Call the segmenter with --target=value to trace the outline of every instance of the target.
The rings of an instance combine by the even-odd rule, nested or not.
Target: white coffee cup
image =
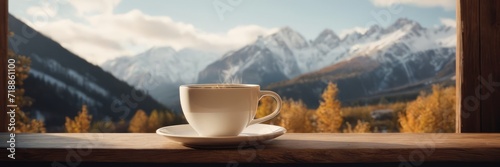
[[[183,85],[179,86],[181,107],[188,122],[199,135],[208,137],[225,136],[236,136],[240,134],[244,128],[250,125],[270,120],[279,114],[281,107],[282,101],[280,97],[277,93],[270,91],[261,91],[259,85],[249,84],[193,84],[189,85]],[[277,102],[277,108],[270,114],[262,118],[254,119],[258,105],[258,101],[264,96],[269,96],[274,98]]]

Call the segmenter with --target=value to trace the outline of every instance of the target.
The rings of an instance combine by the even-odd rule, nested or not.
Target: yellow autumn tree
[[[157,110],[153,110],[150,115],[147,122],[147,132],[154,132],[159,128],[162,126],[163,120],[165,118],[160,117],[160,115]]]
[[[167,116],[167,112],[163,111],[158,112],[158,110],[157,112],[158,114],[158,124],[159,124],[158,126],[160,127],[164,126],[168,123]],[[156,111],[156,110],[152,110],[154,111],[152,113]],[[151,115],[150,116],[151,118]]]
[[[276,102],[273,97],[264,96],[261,100],[260,98],[258,109],[256,113],[256,118],[260,118],[266,116],[270,114],[274,111],[277,106]],[[280,114],[274,118],[269,121],[263,122],[266,123],[274,125],[279,125],[281,121],[281,114],[284,112],[280,112]],[[284,109],[280,110],[283,111],[283,110]]]
[[[15,54],[12,50],[8,49],[7,58],[15,60],[15,68],[16,72],[14,82],[15,80],[15,91],[13,94],[15,97],[15,103],[18,107],[15,107],[15,117],[16,121],[15,128],[15,133],[24,133],[22,132],[31,133],[45,133],[46,129],[44,124],[45,123],[39,120],[30,118],[28,113],[23,112],[22,108],[31,106],[32,100],[28,97],[24,97],[25,89],[23,88],[25,79],[28,78],[31,62],[30,58],[20,55]],[[11,104],[8,101],[7,104]],[[13,35],[12,33],[9,35]]]
[[[87,107],[86,105],[82,105],[82,109],[78,114],[73,120],[68,117],[66,117],[65,128],[67,133],[85,133],[89,132],[91,123],[92,117],[88,112]]]
[[[340,101],[336,99],[338,93],[338,89],[336,84],[329,82],[326,88],[322,94],[322,100],[319,106],[316,111],[316,123],[318,132],[325,132],[338,133],[341,126],[343,120],[341,112],[341,105]]]
[[[148,117],[146,113],[142,110],[137,110],[133,117],[130,121],[129,128],[128,127],[129,132],[136,133],[146,133],[148,130]]]
[[[287,128],[287,132],[296,133],[301,133],[312,132],[312,128],[311,121],[309,117],[308,110],[306,106],[301,100],[297,101],[291,99],[289,100],[285,100],[283,101],[281,116],[280,126],[283,126],[286,130]]]
[[[358,120],[356,126],[354,127],[348,122],[346,122],[346,127],[343,131],[343,133],[370,133],[370,126],[369,122],[364,122],[360,120]]]
[[[93,123],[92,124],[90,132],[95,133],[112,133],[116,131],[116,127],[114,122],[110,121],[97,121]]]
[[[163,116],[159,117],[162,119],[162,123],[161,125],[163,126],[175,124],[173,123],[176,121],[177,117],[173,112],[169,111],[163,111],[165,112],[161,112]]]
[[[399,121],[401,125],[400,132],[425,133],[454,132],[455,132],[455,87],[451,87],[445,88],[439,85],[433,85],[432,90],[432,94],[426,95],[423,93],[414,101],[408,104],[406,111],[406,113],[399,113]]]

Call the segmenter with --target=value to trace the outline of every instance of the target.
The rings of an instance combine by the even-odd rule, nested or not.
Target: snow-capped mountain
[[[134,102],[132,106],[128,105],[123,99],[124,96],[131,97],[130,92],[134,92],[135,89],[126,83],[119,80],[112,75],[104,71],[99,67],[91,64],[83,59],[64,48],[58,43],[38,32],[11,15],[9,15],[8,22],[9,30],[13,32],[15,36],[9,37],[9,47],[15,54],[27,56],[31,61],[29,74],[28,78],[24,81],[25,96],[32,100],[32,105],[23,108],[24,111],[30,113],[30,116],[43,120],[49,132],[61,131],[60,127],[64,127],[65,117],[73,118],[81,110],[82,105],[86,105],[94,121],[107,120],[117,121],[121,119],[129,120],[138,108],[150,113],[153,109],[166,110],[166,106],[162,105],[149,96],[143,96],[141,101],[135,101],[131,98],[126,99]],[[26,31],[36,35],[26,38],[24,35]],[[21,43],[15,41],[26,41]]]
[[[342,101],[355,101],[361,98],[378,98],[392,94],[401,97],[401,92],[411,93],[415,97],[420,90],[426,88],[433,83],[448,83],[454,77],[455,47],[456,43],[455,28],[443,26],[434,28],[423,28],[416,22],[406,19],[399,19],[392,25],[385,29],[373,25],[365,34],[353,33],[343,38],[338,46],[327,53],[314,58],[320,58],[316,60],[310,60],[322,69],[305,74],[293,79],[272,85],[269,87],[286,97],[299,98],[303,96],[309,97],[305,101],[308,105],[313,107],[317,105],[319,100],[319,95],[329,80],[337,83],[340,91],[339,96]],[[331,65],[324,66],[320,63],[329,64]]]
[[[418,52],[446,47],[455,47],[456,42],[455,33],[455,29],[451,27],[442,27],[431,29],[422,28],[417,22],[402,18],[404,19],[399,19],[385,30],[377,25],[372,26],[363,34],[356,32],[349,34],[341,40],[339,44],[328,52],[317,57],[312,57],[312,59],[307,59],[306,63],[310,63],[313,68],[309,71],[303,71],[305,72],[309,72],[317,70],[326,66],[334,64],[358,56],[372,56],[372,58],[378,58],[385,59],[382,57],[376,57],[381,55],[376,52],[382,52],[396,45],[404,45],[408,51],[413,53]]]
[[[302,73],[302,70],[297,61],[297,57],[302,56],[303,52],[308,50],[310,48],[309,44],[303,36],[289,28],[285,27],[276,33],[266,37],[259,37],[255,42],[244,47],[236,51],[228,53],[218,60],[212,63],[199,73],[198,83],[210,83],[233,82],[237,79],[237,82],[263,84],[270,83],[290,78],[298,75]]]
[[[274,34],[258,37],[257,40],[236,50],[230,51],[222,55],[211,54],[189,49],[177,52],[168,47],[154,48],[136,56],[130,57],[123,57],[103,63],[102,67],[119,78],[138,88],[149,90],[152,96],[171,107],[178,105],[178,85],[185,83],[252,83],[264,86],[272,84],[272,88],[280,89],[278,85],[288,85],[298,80],[304,83],[303,76],[316,76],[320,74],[322,81],[337,78],[341,75],[358,76],[371,74],[369,82],[376,82],[372,87],[357,95],[363,95],[386,91],[392,88],[419,82],[435,75],[445,68],[448,63],[454,60],[454,51],[456,40],[454,27],[446,27],[424,28],[417,22],[402,17],[386,28],[374,25],[363,32],[353,32],[341,38],[333,31],[329,29],[324,30],[313,40],[306,39],[298,32],[289,27],[282,28]],[[310,96],[318,96],[317,92]],[[309,78],[311,82],[317,80]]]
[[[331,30],[327,29],[321,32],[316,39],[309,42],[299,33],[288,27],[283,28],[276,33],[265,37],[258,38],[255,42],[244,47],[234,52],[228,53],[222,58],[211,64],[204,70],[200,72],[198,82],[202,83],[217,82],[223,82],[229,79],[235,80],[240,80],[244,83],[254,83],[265,85],[282,80],[291,79],[299,75],[319,70],[325,67],[355,58],[361,56],[366,56],[378,61],[395,61],[400,62],[409,58],[403,55],[399,55],[391,58],[379,53],[394,52],[400,52],[402,48],[408,53],[416,53],[436,49],[454,47],[456,42],[455,35],[455,31],[454,27],[423,28],[416,22],[405,18],[397,20],[394,24],[384,29],[376,25],[370,27],[365,33],[354,32],[341,39]]]
[[[176,99],[178,92],[177,87],[182,84],[191,83],[197,83],[197,74],[210,63],[220,57],[216,54],[190,49],[184,49],[177,51],[170,47],[154,47],[140,54],[130,57],[121,57],[107,61],[101,65],[103,69],[111,73],[115,76],[140,89],[148,91],[154,98],[166,105],[171,105],[171,101],[166,99]]]
[[[313,47],[314,46],[323,54],[327,53],[327,52],[336,47],[340,44],[341,40],[333,31],[329,29],[326,29],[322,31],[318,36],[312,43]]]
[[[119,57],[119,58],[107,61],[101,65],[103,69],[124,80],[128,83],[142,89],[149,87],[151,83],[147,83],[153,78],[158,81],[153,82],[168,83],[195,83],[197,78],[196,77],[200,71],[206,67],[210,63],[217,59],[218,55],[216,54],[189,49],[183,49],[177,52],[173,48],[166,46],[168,47],[155,47],[148,50],[135,56],[129,57]]]

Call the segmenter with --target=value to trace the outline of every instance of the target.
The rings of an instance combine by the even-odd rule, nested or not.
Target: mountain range
[[[121,119],[129,120],[137,109],[142,109],[149,113],[152,109],[167,110],[165,106],[159,103],[149,95],[143,94],[138,90],[103,70],[99,67],[90,63],[64,48],[60,44],[38,32],[10,14],[8,20],[9,31],[14,32],[13,36],[9,37],[9,49],[13,50],[15,54],[27,56],[31,59],[30,69],[28,78],[24,82],[25,96],[29,97],[32,101],[32,105],[22,109],[30,113],[31,116],[44,121],[48,132],[58,132],[62,131],[66,117],[73,118],[82,109],[82,105],[87,105],[88,111],[92,116],[94,121],[101,120],[108,120],[117,121]]]
[[[198,73],[211,62],[218,58],[218,55],[213,53],[203,52],[192,49],[185,49],[177,51],[170,47],[156,47],[148,50],[135,56],[129,57],[121,57],[106,62],[101,65],[101,67],[118,78],[139,89],[147,91],[150,95],[154,97],[163,104],[173,107],[174,110],[179,111],[178,104],[178,86],[187,83],[196,83]]]
[[[15,34],[9,38],[9,48],[17,54],[24,55],[31,59],[31,69],[24,85],[25,95],[33,100],[32,105],[24,109],[33,116],[44,121],[49,131],[60,131],[64,123],[66,117],[74,117],[83,105],[87,105],[91,115],[96,120],[109,120],[130,119],[138,108],[149,112],[154,109],[164,110],[171,109],[180,113],[178,90],[180,84],[200,83],[248,83],[261,85],[262,89],[269,89],[277,92],[283,97],[303,100],[309,108],[317,107],[323,90],[329,82],[337,83],[339,90],[339,99],[346,105],[357,105],[373,102],[383,98],[392,101],[414,99],[419,91],[429,89],[432,84],[454,85],[456,32],[455,27],[441,26],[430,28],[422,27],[418,22],[403,18],[397,20],[391,25],[384,28],[376,25],[369,27],[366,32],[353,32],[341,38],[333,30],[324,29],[315,39],[309,40],[290,27],[284,27],[275,33],[267,36],[260,36],[253,42],[234,50],[219,54],[188,48],[176,50],[168,46],[155,47],[134,56],[123,56],[106,62],[97,67],[69,51],[53,40],[38,32],[9,14],[9,30]],[[142,90],[148,94],[136,101],[132,97]]]
[[[314,40],[307,40],[298,32],[289,27],[283,27],[276,33],[266,36],[259,36],[257,40],[238,49],[219,55],[188,49],[190,54],[183,54],[184,50],[176,52],[168,46],[153,48],[136,56],[128,57],[121,57],[104,63],[102,67],[117,77],[139,88],[145,89],[140,83],[154,76],[157,87],[149,87],[157,93],[151,95],[166,105],[173,107],[178,106],[178,85],[189,83],[247,83],[260,84],[263,88],[272,89],[285,97],[304,100],[309,107],[317,106],[321,92],[329,81],[337,83],[340,91],[339,96],[342,102],[357,102],[361,100],[384,98],[414,98],[420,90],[428,88],[430,84],[437,83],[451,84],[455,73],[454,64],[455,59],[456,31],[454,27],[444,26],[429,28],[422,27],[418,22],[404,18],[400,18],[391,25],[385,28],[376,25],[369,27],[365,33],[353,32],[341,38],[333,31],[329,29],[323,30]]]
[[[340,100],[345,104],[357,104],[376,101],[382,98],[386,98],[391,101],[414,99],[421,90],[429,89],[432,84],[454,85],[456,32],[455,28],[443,26],[432,28],[425,28],[415,21],[404,19],[398,19],[395,23],[384,29],[377,26],[372,26],[363,34],[357,33],[349,34],[332,50],[327,53],[327,57],[336,57],[333,63],[316,71],[305,73],[292,79],[274,83],[268,87],[283,96],[295,99],[301,99],[310,107],[315,107],[319,105],[320,95],[327,83],[331,81],[338,84]]]

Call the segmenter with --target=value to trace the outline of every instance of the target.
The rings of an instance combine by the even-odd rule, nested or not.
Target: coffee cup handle
[[[276,93],[271,91],[260,91],[260,95],[259,100],[263,97],[265,96],[269,96],[274,98],[276,100],[277,104],[277,106],[275,110],[270,114],[261,118],[251,120],[249,124],[250,125],[259,123],[264,122],[270,120],[278,115],[281,109],[282,105],[282,100],[280,96]]]

